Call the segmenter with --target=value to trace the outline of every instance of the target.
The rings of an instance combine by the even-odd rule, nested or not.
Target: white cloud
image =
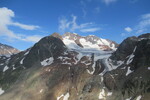
[[[18,22],[14,22],[12,19],[14,16],[15,18],[15,13],[11,10],[5,7],[1,8],[0,9],[0,34],[1,36],[5,36],[9,38],[21,40],[23,41],[36,42],[40,39],[38,38],[43,36],[29,36],[28,36],[20,34],[17,34],[13,32],[13,31],[8,28],[10,26],[16,26],[26,30],[34,30],[40,27],[38,26],[32,25],[28,25],[22,24]],[[33,40],[31,40],[31,38],[32,37],[33,37],[32,39],[35,39]]]
[[[135,28],[137,34],[138,33],[142,33],[149,29],[150,27],[150,13],[142,15],[138,24]]]
[[[143,19],[149,19],[150,17],[150,13],[146,14],[145,14],[140,17]]]
[[[65,31],[73,32],[77,31],[86,32],[90,32],[90,29],[92,32],[99,31],[97,30],[101,28],[98,27],[94,27],[97,26],[95,24],[91,22],[79,24],[77,24],[76,19],[77,21],[77,16],[72,15],[71,18],[72,16],[72,20],[69,20],[64,17],[59,20],[59,30],[62,32],[67,32]],[[84,31],[87,30],[88,30],[89,28],[89,31]]]
[[[103,1],[106,5],[110,5],[108,4],[118,1],[116,0],[102,0],[102,3]]]
[[[132,28],[128,27],[127,26],[124,30],[127,32],[132,32]]]
[[[12,23],[11,25],[17,26],[23,29],[28,30],[34,30],[41,27],[34,25],[27,25],[16,22]]]
[[[84,33],[89,32],[95,32],[99,30],[101,30],[101,28],[89,28],[85,29],[81,29],[81,32],[86,32]]]
[[[146,14],[141,16],[141,21],[139,23],[138,27],[140,28],[144,28],[150,26],[150,14]]]
[[[43,37],[39,35],[35,35],[31,36],[25,37],[26,36],[22,37],[23,42],[24,41],[31,42],[35,43],[33,42],[37,42]]]
[[[144,14],[140,16],[140,18],[138,22],[133,28],[127,27],[124,29],[126,32],[127,33],[122,33],[121,36],[128,36],[132,34],[130,32],[138,34],[141,34],[146,33],[150,31],[150,13],[147,14]],[[133,35],[134,35],[134,34],[133,33]]]

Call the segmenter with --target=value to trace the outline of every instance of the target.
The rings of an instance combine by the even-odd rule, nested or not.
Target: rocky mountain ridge
[[[17,54],[13,55],[10,57],[0,56],[0,100],[63,100],[149,100],[150,88],[150,54],[150,33],[147,34],[143,34],[138,37],[130,37],[126,39],[121,43],[116,51],[112,54],[108,51],[102,51],[98,54],[94,52],[91,52],[87,54],[84,52],[79,52],[78,50],[72,49],[65,45],[60,35],[56,34],[49,36],[43,38],[31,48]]]

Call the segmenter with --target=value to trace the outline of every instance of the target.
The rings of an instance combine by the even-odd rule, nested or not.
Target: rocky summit
[[[120,45],[110,40],[100,38],[92,35],[90,36],[80,36],[74,33],[66,33],[62,36],[57,33],[55,33],[50,36],[44,37],[32,47],[24,51],[22,51],[9,57],[4,55],[0,57],[0,100],[149,100],[150,96],[150,37],[150,33],[144,34],[137,37],[130,37],[124,40]]]

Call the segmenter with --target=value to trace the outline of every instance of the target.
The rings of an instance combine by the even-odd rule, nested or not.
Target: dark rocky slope
[[[140,100],[149,100],[150,96],[149,97],[150,91],[150,66],[150,34],[144,34],[138,37],[132,37],[128,38],[122,42],[117,50],[110,58],[111,59],[113,64],[115,65],[117,61],[122,61],[123,63],[116,69],[106,73],[104,76],[104,82],[106,86],[109,90],[120,91],[125,98],[126,96],[131,99],[128,100],[138,100],[140,99],[136,99],[140,94],[141,98]]]

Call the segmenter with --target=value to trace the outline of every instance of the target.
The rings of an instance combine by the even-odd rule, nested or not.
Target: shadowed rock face
[[[76,51],[68,50],[60,38],[62,38],[57,34],[49,36],[42,39],[32,47],[24,51],[12,56],[8,58],[4,56],[0,58],[0,64],[5,64],[0,66],[0,87],[6,92],[0,96],[0,100],[129,100],[126,98],[130,98],[132,100],[137,100],[137,97],[141,96],[142,100],[149,100],[150,88],[150,70],[148,70],[150,63],[150,48],[149,44],[150,40],[149,38],[143,39],[135,37],[128,38],[122,43],[120,45],[117,51],[109,58],[104,58],[98,59],[92,52],[91,56],[82,55]],[[4,73],[3,70],[5,66],[9,67]],[[40,63],[44,61],[44,66]],[[52,60],[48,58],[53,58]],[[129,50],[125,48],[131,49]]]
[[[147,34],[143,34],[139,36],[138,37],[138,38],[143,39],[149,39],[150,37],[150,33],[145,33]]]
[[[28,55],[24,60],[24,62],[27,62],[23,64],[26,66],[31,66],[35,63],[40,62],[47,58],[53,57],[55,61],[59,56],[60,56],[66,51],[66,47],[62,41],[58,38],[53,36],[47,36],[49,37],[45,37],[42,39],[32,47]]]
[[[15,54],[20,52],[20,51],[10,46],[6,45],[0,43],[0,55],[10,55]]]
[[[117,69],[107,72],[104,76],[104,82],[106,87],[111,90],[120,91],[122,92],[122,95],[126,96],[130,96],[132,100],[134,100],[136,99],[138,95],[143,95],[143,99],[141,100],[148,100],[149,96],[146,94],[149,94],[150,84],[150,80],[149,76],[150,74],[150,70],[148,69],[150,65],[150,37],[149,39],[150,34],[145,34],[138,37],[139,38],[135,37],[128,38],[121,43],[117,51],[110,57],[113,61],[114,62],[118,62],[116,61],[122,60],[123,62]]]
[[[136,50],[134,54],[135,54],[134,58],[131,64],[131,68],[134,70],[135,70],[140,67],[142,66],[146,66],[149,67],[150,65],[150,39],[144,39],[146,40],[142,40],[137,43]]]
[[[115,51],[111,57],[111,59],[119,60],[123,60],[129,55],[132,53],[138,41],[138,38],[136,37],[130,37],[126,39],[125,39],[120,45],[116,51],[116,53]]]

